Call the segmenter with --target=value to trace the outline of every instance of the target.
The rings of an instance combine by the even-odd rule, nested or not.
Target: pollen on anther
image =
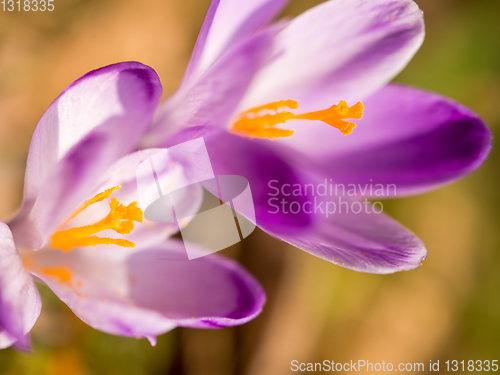
[[[134,222],[142,223],[143,214],[142,210],[137,207],[137,202],[133,202],[126,206],[121,203],[114,196],[109,203],[110,211],[108,215],[103,219],[93,224],[80,227],[75,227],[64,230],[57,231],[51,238],[51,246],[57,248],[68,251],[75,247],[103,245],[115,245],[123,247],[133,247],[136,245],[129,240],[95,236],[94,234],[107,230],[112,230],[119,234],[124,235],[131,233],[134,228]],[[118,186],[101,192],[85,203],[73,213],[70,220],[91,205],[110,197],[113,192],[122,187]]]
[[[359,102],[349,107],[345,101],[341,101],[337,104],[323,110],[299,114],[293,113],[289,111],[298,108],[298,102],[291,100],[285,100],[271,103],[248,110],[239,114],[236,118],[231,129],[232,132],[243,136],[272,139],[277,138],[289,137],[293,135],[294,131],[285,129],[275,128],[275,126],[293,120],[317,120],[340,130],[343,135],[348,135],[352,132],[356,125],[346,119],[361,119],[363,112],[363,104]]]

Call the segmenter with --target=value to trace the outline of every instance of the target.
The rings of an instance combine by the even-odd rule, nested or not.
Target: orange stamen
[[[142,224],[143,213],[141,209],[137,207],[137,201],[125,206],[120,203],[114,196],[109,203],[110,208],[110,212],[105,218],[94,224],[80,227],[76,227],[56,232],[51,239],[51,246],[57,248],[68,251],[75,247],[86,246],[94,246],[103,244],[108,245],[112,244],[123,247],[135,247],[134,243],[128,240],[94,236],[94,234],[110,229],[122,235],[129,234],[134,228],[134,221]],[[114,191],[121,188],[121,185],[102,192],[83,204],[80,208],[76,210],[68,221],[69,221],[90,205],[110,197]]]
[[[290,137],[295,131],[276,128],[273,127],[291,120],[318,120],[338,129],[345,135],[350,134],[356,125],[348,121],[343,121],[349,119],[361,119],[363,112],[363,104],[359,102],[349,107],[345,101],[341,101],[327,109],[297,115],[284,108],[294,109],[298,109],[298,102],[291,100],[286,100],[267,104],[244,112],[239,115],[232,127],[232,131],[237,134],[253,137],[263,138]]]
[[[61,228],[65,226],[70,221],[75,218],[78,214],[85,210],[88,207],[93,204],[101,201],[110,197],[113,192],[117,190],[121,189],[121,186],[117,186],[110,188],[105,190],[105,191],[98,194],[92,198],[87,201],[79,207],[61,224],[59,228]]]
[[[72,282],[71,283],[72,275],[71,271],[69,268],[63,267],[56,267],[52,268],[45,268],[41,269],[41,272],[49,276],[52,276],[57,278],[61,283],[65,283],[71,286]]]

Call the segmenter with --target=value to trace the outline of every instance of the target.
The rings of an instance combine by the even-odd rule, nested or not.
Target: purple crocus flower
[[[426,192],[457,180],[479,167],[486,158],[491,146],[491,132],[477,115],[461,105],[441,96],[414,88],[387,83],[402,70],[419,48],[424,38],[423,14],[412,0],[332,0],[324,2],[286,23],[269,23],[285,4],[287,0],[212,0],[196,43],[184,80],[175,94],[162,104],[152,127],[144,140],[144,145],[169,146],[188,139],[203,136],[216,174],[233,174],[245,176],[250,182],[255,204],[257,225],[269,234],[323,259],[357,271],[386,274],[418,267],[426,256],[426,248],[416,236],[386,215],[371,212],[323,214],[328,197],[315,196],[314,208],[307,204],[313,196],[304,196],[305,185],[318,186],[323,183],[360,187],[351,202],[366,202],[364,198],[378,198],[377,186],[395,186],[389,195],[398,197]],[[269,205],[271,196],[286,208],[297,202],[294,213]],[[355,119],[356,126],[347,119]]]
[[[137,197],[136,169],[139,164],[161,150],[151,149],[129,154],[150,122],[161,95],[161,86],[155,71],[141,64],[132,62],[113,65],[90,72],[71,84],[47,109],[34,131],[27,162],[23,203],[19,212],[9,224],[0,223],[0,348],[11,346],[26,347],[28,334],[38,317],[41,309],[41,300],[32,278],[41,280],[86,323],[97,329],[111,334],[147,338],[154,344],[155,337],[177,326],[212,328],[242,324],[259,314],[265,299],[264,292],[256,280],[233,261],[210,255],[189,262],[182,242],[168,238],[179,229],[171,224],[155,224],[144,219]],[[181,183],[186,176],[181,164],[169,159],[164,171],[158,171],[164,181]],[[186,204],[199,205],[201,191],[186,192]]]

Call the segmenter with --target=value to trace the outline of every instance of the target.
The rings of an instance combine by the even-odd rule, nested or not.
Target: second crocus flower
[[[20,212],[7,224],[0,222],[0,349],[10,346],[27,347],[27,335],[37,320],[41,307],[41,300],[32,278],[42,281],[81,319],[94,328],[111,334],[149,339],[154,344],[156,336],[179,326],[203,328],[216,328],[246,323],[259,314],[265,301],[265,295],[259,283],[246,271],[233,261],[212,255],[189,261],[182,242],[169,237],[179,229],[173,225],[148,222],[144,217],[137,192],[136,171],[139,164],[161,150],[151,149],[132,153],[140,136],[149,124],[161,95],[161,86],[155,71],[139,63],[130,62],[112,65],[88,73],[69,86],[49,107],[36,127],[30,146],[25,177],[24,199]],[[185,178],[184,167],[174,160],[168,160],[161,181],[180,182]],[[201,198],[200,191],[186,191],[185,201],[196,208]]]
[[[491,132],[476,114],[452,100],[414,88],[388,83],[402,70],[419,48],[424,38],[423,14],[412,0],[329,0],[284,23],[269,23],[287,1],[281,0],[260,0],[248,2],[233,0],[213,0],[208,10],[183,81],[177,92],[161,105],[153,126],[144,138],[143,145],[168,146],[193,138],[204,137],[216,174],[240,174],[249,180],[255,202],[257,225],[269,234],[325,260],[356,271],[385,274],[419,267],[427,253],[423,244],[414,234],[384,214],[339,212],[326,218],[323,211],[316,214],[301,210],[293,214],[270,205],[271,184],[282,186],[317,186],[325,181],[342,185],[394,185],[393,198],[425,192],[455,181],[476,169],[485,161],[491,147]],[[291,196],[280,188],[275,201],[290,204],[292,199],[304,208],[311,196]],[[357,201],[378,197],[368,191],[351,198]]]

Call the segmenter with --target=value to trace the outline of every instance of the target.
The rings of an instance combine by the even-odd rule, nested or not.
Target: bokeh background
[[[377,362],[417,362],[442,361],[500,359],[500,204],[500,152],[495,148],[481,170],[454,185],[421,196],[385,202],[385,209],[417,234],[427,245],[429,256],[420,269],[386,276],[362,274],[336,267],[256,231],[244,242],[223,252],[242,262],[262,283],[268,294],[268,302],[261,316],[244,326],[219,330],[177,329],[160,337],[156,347],[151,347],[147,341],[106,335],[84,325],[45,287],[39,286],[44,302],[42,314],[32,332],[33,350],[28,354],[9,349],[0,352],[0,374],[95,375],[159,374],[222,375],[230,374],[269,375],[291,374],[290,361],[311,362],[327,359],[343,362],[361,359]],[[119,61],[136,60],[152,66],[160,75],[166,95],[174,91],[180,80],[210,0],[55,0],[55,12],[0,12],[0,219],[6,221],[20,203],[24,169],[31,134],[40,116],[54,98],[73,80],[90,70]],[[425,13],[427,36],[424,45],[397,81],[434,91],[460,101],[481,115],[496,133],[500,123],[500,0],[416,0]],[[315,0],[293,0],[281,16],[295,16],[321,1]]]

